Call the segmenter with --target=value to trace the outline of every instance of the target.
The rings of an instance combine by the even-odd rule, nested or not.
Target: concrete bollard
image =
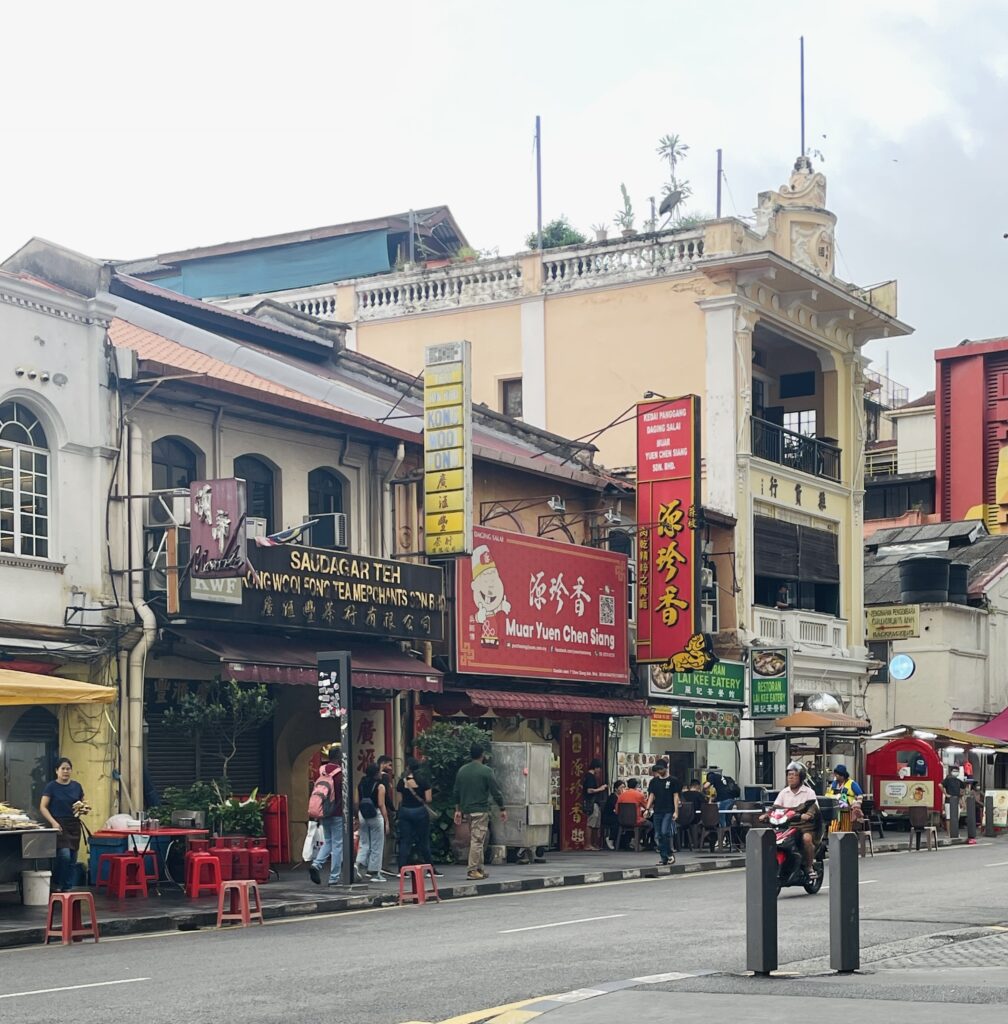
[[[852,833],[835,832],[829,836],[829,859],[830,967],[841,974],[856,971],[859,967],[860,942],[858,845],[856,836]]]
[[[975,795],[971,792],[966,799],[966,817],[967,837],[969,842],[975,843],[977,835],[976,816],[976,800]]]
[[[959,803],[958,798],[948,800],[946,806],[947,810],[948,832],[950,839],[958,839],[959,835]]]
[[[777,904],[777,872],[775,832],[771,829],[752,828],[746,838],[746,943],[747,969],[758,975],[767,975],[778,967]]]
[[[994,824],[994,800],[992,796],[986,796],[984,804],[984,837],[991,838],[995,837]]]

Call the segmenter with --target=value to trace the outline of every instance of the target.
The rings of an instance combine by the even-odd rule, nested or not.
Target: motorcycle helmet
[[[797,772],[801,783],[805,782],[807,778],[807,771],[806,767],[802,762],[792,761],[786,766],[786,772],[795,771]]]

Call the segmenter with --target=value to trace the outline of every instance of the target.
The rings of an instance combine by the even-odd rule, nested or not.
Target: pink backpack
[[[341,788],[338,784],[342,771],[338,766],[331,774],[324,772],[320,774],[310,795],[308,805],[308,815],[310,819],[316,821],[337,816],[342,814],[342,793]]]

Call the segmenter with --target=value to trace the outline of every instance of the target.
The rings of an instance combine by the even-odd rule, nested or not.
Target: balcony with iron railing
[[[777,424],[755,417],[751,417],[751,440],[753,456],[806,474],[839,482],[841,449],[831,442],[791,431]]]

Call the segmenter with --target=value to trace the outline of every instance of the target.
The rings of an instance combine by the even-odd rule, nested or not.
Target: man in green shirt
[[[453,797],[455,804],[454,821],[457,827],[466,818],[470,826],[470,846],[467,878],[480,881],[488,876],[483,869],[484,851],[489,825],[490,802],[492,798],[501,809],[501,821],[507,820],[502,794],[491,768],[484,763],[484,748],[477,743],[471,746],[470,752],[471,760],[458,770],[454,784]]]

